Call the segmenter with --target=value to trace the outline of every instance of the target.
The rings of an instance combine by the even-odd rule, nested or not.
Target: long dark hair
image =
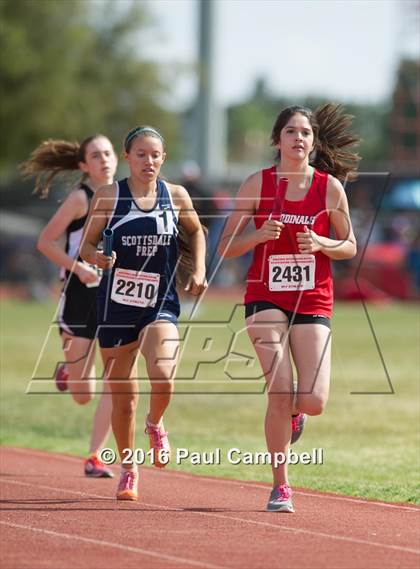
[[[20,170],[25,177],[35,177],[35,186],[34,193],[39,195],[42,198],[46,198],[49,193],[51,185],[56,176],[66,172],[79,170],[79,162],[85,162],[86,156],[86,149],[90,142],[100,137],[108,138],[101,134],[96,134],[86,138],[80,143],[76,141],[73,142],[64,140],[49,139],[42,142],[31,154],[28,160],[21,164]],[[84,181],[88,175],[82,174],[80,182]]]
[[[355,134],[349,131],[353,118],[350,114],[344,114],[344,108],[340,105],[328,103],[319,107],[314,111],[302,106],[291,106],[282,110],[278,116],[272,129],[271,142],[274,147],[279,141],[281,131],[295,114],[301,114],[307,118],[311,125],[314,135],[314,154],[310,161],[311,165],[320,170],[328,173],[336,177],[341,181],[354,179],[357,174],[357,168],[360,157],[354,150],[354,146],[358,145],[360,138]],[[280,151],[275,158],[280,159]]]
[[[180,225],[178,225],[178,233],[177,240],[179,255],[178,259],[177,274],[176,274],[178,285],[183,286],[187,283],[188,277],[193,273],[193,264],[190,246],[188,236],[184,228]],[[202,224],[200,224],[206,238],[208,234],[207,227]]]

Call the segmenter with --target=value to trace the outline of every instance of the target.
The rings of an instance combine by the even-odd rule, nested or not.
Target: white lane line
[[[100,499],[104,499],[115,503],[116,501],[115,497],[111,496],[101,495],[95,494],[91,492],[87,492],[65,489],[40,484],[36,484],[19,481],[4,479],[0,480],[4,484],[10,484],[33,487],[47,490],[51,491],[60,492],[66,493],[74,495],[91,497]],[[183,511],[183,508],[172,508],[169,506],[165,506],[154,504],[150,504],[143,502],[138,502],[137,505],[144,505],[165,510]],[[121,502],[118,503],[121,505]]]
[[[271,488],[271,485],[264,482],[265,486],[245,481],[224,479],[208,476],[204,476],[187,473],[181,473],[173,470],[159,471],[151,468],[147,468],[146,471],[154,475],[161,476],[171,476],[189,479],[199,479],[220,484],[225,484],[257,489],[267,492],[267,488]],[[414,507],[377,501],[347,497],[338,495],[320,494],[298,490],[293,490],[293,493],[320,499],[328,499],[355,503],[364,505],[384,507],[401,510],[405,510],[420,513],[420,507]]]
[[[185,512],[197,515],[207,516],[236,521],[248,524],[260,525],[278,530],[284,530],[290,532],[303,534],[335,540],[356,543],[371,546],[378,547],[416,554],[420,554],[420,549],[416,549],[403,546],[398,546],[356,538],[331,534],[276,524],[243,518],[235,516],[231,516],[210,512],[200,512],[178,508],[168,507],[150,503],[141,502],[140,504],[149,507],[162,509],[177,512]],[[75,491],[42,485],[38,485],[17,481],[5,480],[4,482],[8,483],[40,488],[67,493],[110,499],[109,497],[92,494],[80,491]]]
[[[272,524],[267,522],[263,522],[255,520],[248,520],[243,518],[230,516],[208,512],[190,512],[193,513],[198,513],[220,518],[238,521],[246,523],[284,530],[289,532],[310,535],[316,537],[321,537],[339,541],[343,541],[388,549],[420,555],[420,549],[409,548],[404,546],[398,546],[377,542],[344,536],[337,535],[297,528],[293,528],[289,526],[285,526],[278,524]]]
[[[337,495],[319,494],[295,489],[294,494],[312,497],[318,499],[322,499],[342,501],[359,504],[367,506],[375,506],[407,511],[420,512],[420,508],[378,501],[372,501],[368,499],[361,499]],[[264,486],[245,481],[224,479],[207,476],[203,476],[187,473],[182,473],[172,470],[163,471],[146,467],[146,472],[159,476],[170,476],[190,479],[199,479],[214,483],[241,486],[262,490],[266,492],[269,485]],[[38,451],[30,449],[21,449],[14,447],[2,447],[2,450],[6,450],[16,452],[20,454],[27,454],[41,457],[42,458],[54,458],[58,460],[76,461],[79,462],[83,459],[80,458],[57,454],[51,454],[47,451]]]
[[[38,451],[34,449],[30,449],[13,447],[2,446],[0,449],[0,456],[2,452],[15,452],[19,454],[27,454],[40,457],[46,459],[52,458],[68,461],[82,463],[84,459],[81,457],[67,455],[55,453],[54,451]]]
[[[186,565],[208,569],[227,569],[221,566],[188,559],[157,552],[146,549],[124,545],[114,542],[89,538],[73,534],[70,534],[43,529],[21,524],[17,524],[10,522],[0,521],[1,524],[15,528],[28,530],[41,533],[55,537],[84,542],[87,543],[121,550],[127,552],[135,553],[155,558],[178,563],[182,565]]]

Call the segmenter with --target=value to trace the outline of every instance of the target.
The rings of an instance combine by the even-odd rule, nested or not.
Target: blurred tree
[[[126,131],[138,123],[150,123],[163,130],[170,144],[176,133],[176,116],[162,108],[161,102],[168,89],[161,78],[157,66],[141,59],[141,32],[149,24],[144,2],[114,2],[110,0],[87,2],[83,0],[1,0],[0,5],[0,53],[0,72],[1,96],[0,117],[2,127],[0,169],[3,178],[13,175],[16,164],[24,159],[39,142],[47,137],[80,139],[94,132],[102,132],[112,138],[118,149]]]
[[[271,130],[276,116],[280,108],[280,101],[270,93],[264,78],[258,78],[255,83],[254,90],[248,100],[228,108],[227,112],[228,118],[228,160],[235,162],[245,162],[252,164],[269,161],[272,154],[269,147]]]
[[[393,169],[419,176],[420,149],[420,60],[405,59],[400,60],[393,95],[393,103],[390,121],[392,148]]]
[[[343,103],[347,112],[354,116],[353,129],[361,138],[359,153],[362,158],[359,169],[365,169],[381,170],[385,169],[390,155],[390,145],[388,119],[389,120],[390,105],[388,101],[384,101],[376,104],[363,104]]]
[[[228,137],[229,161],[238,162],[246,162],[257,165],[269,162],[274,154],[269,147],[271,130],[278,113],[286,106],[298,104],[314,109],[318,106],[328,101],[324,98],[311,96],[300,100],[283,97],[279,97],[269,93],[263,79],[258,79],[255,85],[254,92],[248,100],[228,108]],[[343,103],[345,110],[354,116],[353,130],[362,138],[360,149],[364,167],[375,167],[376,163],[380,169],[389,156],[388,116],[389,106],[387,102],[377,104],[361,104]]]

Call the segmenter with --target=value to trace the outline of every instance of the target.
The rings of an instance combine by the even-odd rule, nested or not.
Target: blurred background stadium
[[[232,303],[239,302],[250,256],[219,263],[215,250],[229,204],[240,183],[248,174],[271,163],[270,132],[276,116],[285,105],[299,103],[313,108],[327,101],[342,103],[354,117],[354,130],[362,137],[360,177],[346,187],[359,249],[356,259],[335,264],[335,296],[346,304],[338,304],[338,353],[340,361],[361,355],[365,365],[352,378],[361,385],[345,385],[343,393],[358,390],[367,377],[377,382],[371,389],[384,391],[383,378],[395,378],[405,398],[395,412],[418,416],[418,322],[415,309],[420,287],[420,248],[419,225],[420,195],[420,124],[419,55],[420,2],[416,1],[262,0],[258,2],[229,0],[1,0],[0,5],[1,150],[0,165],[0,194],[2,205],[0,232],[2,322],[5,390],[15,405],[6,409],[9,421],[3,432],[5,442],[82,452],[69,438],[77,436],[77,425],[68,426],[67,441],[48,442],[51,425],[36,430],[29,403],[21,401],[54,311],[59,289],[58,270],[35,249],[38,234],[74,181],[62,178],[45,201],[32,195],[33,182],[20,178],[18,166],[42,140],[49,138],[80,139],[98,131],[110,137],[120,155],[121,143],[128,129],[145,122],[159,128],[166,138],[168,159],[163,172],[168,179],[185,184],[209,230],[208,268],[212,280],[208,302],[218,307],[230,290]],[[367,325],[364,301],[370,302],[379,331],[372,342],[371,319]],[[362,493],[362,489],[339,482],[330,488]],[[195,410],[181,402],[184,422],[189,410],[195,421]],[[28,425],[19,439],[13,427],[16,423]],[[320,430],[328,440],[330,432],[328,417]],[[337,473],[346,460],[336,451]],[[372,410],[371,402],[364,402],[360,416]],[[408,433],[396,430],[392,434],[405,440]],[[118,177],[127,174],[121,158]],[[344,362],[337,373],[349,377]],[[383,349],[388,372],[380,367]],[[383,473],[390,455],[383,453]],[[229,309],[215,313],[224,320]],[[220,408],[232,405],[227,398]],[[58,340],[52,359],[59,353]],[[28,433],[40,434],[34,441]],[[412,499],[411,490],[402,498]],[[404,456],[399,465],[404,473]],[[400,344],[391,338],[399,334]]]
[[[245,2],[227,1],[173,0],[150,2],[123,0],[1,1],[1,95],[2,147],[0,167],[2,261],[1,292],[39,298],[48,295],[58,273],[35,249],[36,237],[67,188],[60,183],[49,200],[41,201],[31,194],[33,182],[20,179],[17,168],[41,140],[51,137],[80,140],[97,131],[110,136],[119,152],[126,130],[139,123],[149,123],[162,130],[167,140],[169,160],[164,170],[169,179],[182,181],[191,192],[210,230],[210,266],[227,201],[219,199],[234,194],[241,180],[253,171],[270,163],[269,132],[280,108],[298,102],[313,108],[328,100],[342,102],[355,117],[354,128],[362,136],[360,178],[347,188],[359,246],[359,255],[353,262],[336,264],[338,298],[356,297],[413,299],[419,291],[420,281],[418,229],[415,222],[420,208],[419,20],[419,3],[410,1],[338,2]],[[222,265],[213,283],[225,287],[243,281],[249,257]],[[354,286],[353,274],[368,241],[359,281],[361,291]],[[125,175],[123,160],[118,174]]]

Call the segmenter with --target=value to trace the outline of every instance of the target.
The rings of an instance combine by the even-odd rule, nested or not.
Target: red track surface
[[[175,569],[192,567],[203,568],[291,568],[295,569],[344,568],[418,568],[420,563],[419,535],[420,507],[375,502],[305,491],[296,491],[294,501],[297,513],[293,515],[264,512],[269,490],[267,485],[196,476],[151,468],[141,469],[141,498],[139,502],[124,503],[115,501],[116,480],[87,480],[82,474],[82,461],[78,458],[24,449],[3,448],[1,452],[2,516],[0,521],[1,541],[0,563],[3,569],[47,568],[62,569],[100,568],[105,569],[156,568]]]

